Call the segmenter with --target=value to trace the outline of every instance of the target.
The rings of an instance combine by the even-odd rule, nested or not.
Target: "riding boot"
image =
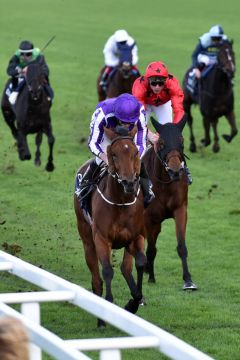
[[[155,196],[152,190],[152,184],[145,167],[144,163],[142,161],[141,165],[140,176],[140,182],[142,189],[144,197],[144,208],[146,208],[155,197]]]
[[[89,196],[91,192],[93,183],[91,180],[93,180],[93,176],[97,174],[96,173],[99,168],[99,167],[95,160],[92,160],[90,164],[84,174],[81,181],[80,188],[80,195],[79,193],[80,201],[80,207],[85,209],[88,210],[89,208]]]
[[[9,101],[11,105],[15,105],[17,100],[17,98],[20,92],[23,88],[25,84],[25,80],[23,78],[18,84],[18,86],[14,88],[12,89],[14,89],[10,95],[8,101],[9,99]]]
[[[184,170],[187,177],[187,181],[188,185],[191,185],[193,181],[190,171],[186,163],[184,165]]]
[[[107,85],[108,77],[110,73],[112,68],[108,67],[107,66],[102,74],[99,85],[100,85],[105,92],[106,92],[107,88]]]

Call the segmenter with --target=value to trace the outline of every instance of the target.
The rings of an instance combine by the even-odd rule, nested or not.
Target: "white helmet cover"
[[[126,41],[128,40],[128,36],[129,36],[126,30],[120,29],[122,30],[117,30],[114,34],[115,41],[118,42]]]
[[[211,27],[209,33],[211,37],[220,37],[222,38],[224,34],[224,32],[221,26],[219,25],[215,25]]]

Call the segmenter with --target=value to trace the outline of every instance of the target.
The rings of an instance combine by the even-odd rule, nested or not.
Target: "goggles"
[[[161,79],[157,80],[150,80],[150,82],[149,82],[151,86],[156,87],[157,85],[159,86],[163,86],[165,84],[166,80],[167,79]]]

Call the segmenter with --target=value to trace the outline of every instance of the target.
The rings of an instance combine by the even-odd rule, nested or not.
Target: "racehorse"
[[[175,221],[177,241],[177,252],[182,261],[183,279],[184,281],[183,290],[198,288],[192,281],[188,268],[187,261],[187,255],[188,253],[185,239],[187,220],[188,192],[188,188],[186,175],[184,171],[184,164],[183,141],[182,130],[186,121],[185,119],[181,120],[178,124],[168,123],[161,125],[155,119],[151,118],[152,122],[160,137],[156,147],[148,149],[143,158],[148,173],[153,185],[153,191],[156,196],[145,211],[145,222],[147,238],[147,252],[146,250],[147,262],[146,271],[149,275],[148,282],[155,282],[154,267],[154,262],[157,252],[156,243],[158,235],[161,230],[161,225],[164,220],[172,217]]]
[[[41,158],[40,147],[42,140],[42,134],[45,133],[48,139],[49,151],[48,161],[46,165],[46,171],[54,171],[53,156],[53,147],[55,139],[52,133],[52,130],[50,114],[51,100],[46,92],[44,85],[46,81],[41,70],[41,65],[34,63],[28,65],[25,77],[25,84],[19,95],[15,106],[13,108],[10,104],[6,92],[11,80],[8,80],[4,90],[1,106],[4,118],[12,133],[17,142],[19,156],[20,160],[30,160],[31,156],[27,141],[27,135],[30,134],[36,133],[36,138],[35,140],[37,149],[35,155],[35,165],[39,166],[41,163]]]
[[[99,269],[99,262],[102,268],[102,274],[106,287],[106,300],[113,302],[113,298],[111,286],[113,275],[113,268],[111,262],[111,255],[112,249],[117,249],[124,248],[124,254],[121,266],[121,271],[129,287],[132,297],[128,302],[124,308],[133,313],[137,312],[142,296],[142,284],[144,267],[146,263],[146,258],[144,252],[144,240],[145,236],[143,210],[144,212],[144,203],[139,181],[140,167],[140,159],[137,147],[133,141],[133,138],[136,133],[137,129],[133,128],[131,132],[126,132],[124,136],[118,134],[111,129],[104,128],[105,134],[111,142],[107,149],[108,165],[108,174],[100,180],[92,194],[91,199],[91,226],[79,204],[78,198],[75,191],[74,204],[78,229],[84,248],[86,263],[92,275],[92,289],[95,294],[102,297],[103,291],[103,284]],[[135,264],[137,272],[137,280],[136,284],[132,274],[132,257],[135,257]],[[89,163],[89,161],[79,169],[77,176],[82,176]],[[106,325],[103,320],[98,319],[98,327]]]
[[[101,71],[100,75],[97,80],[97,89],[99,102],[108,98],[116,97],[124,93],[132,93],[132,87],[134,82],[140,75],[139,71],[132,65],[132,48],[135,44],[134,42],[133,46],[129,46],[123,45],[119,48],[119,65],[114,68],[113,69],[108,78],[106,92],[100,85],[100,81],[104,68]]]
[[[189,72],[193,69],[189,69],[185,75],[183,84],[184,96],[184,101],[183,103],[185,112],[187,115],[188,119],[187,119],[190,130],[190,151],[195,152],[197,150],[192,126],[193,124],[193,119],[191,113],[191,105],[198,103],[203,119],[204,133],[204,137],[201,141],[204,146],[208,146],[211,142],[210,133],[210,127],[212,127],[214,135],[214,143],[212,149],[215,153],[220,150],[219,139],[217,128],[218,120],[221,116],[225,116],[230,126],[231,131],[230,135],[226,134],[221,135],[229,144],[238,132],[235,118],[234,109],[233,77],[235,72],[235,56],[232,47],[232,43],[229,42],[221,46],[218,53],[217,62],[215,65],[211,65],[204,69],[198,83],[198,96],[193,96],[187,87]]]

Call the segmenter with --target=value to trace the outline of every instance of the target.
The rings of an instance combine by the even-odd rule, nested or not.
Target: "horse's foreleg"
[[[218,119],[215,119],[211,124],[213,129],[214,137],[214,143],[212,148],[213,152],[218,153],[220,149],[219,140],[218,132],[217,131]]]
[[[147,238],[147,249],[146,251],[147,263],[145,267],[145,271],[149,274],[148,282],[150,283],[154,283],[156,282],[155,278],[154,269],[154,262],[157,252],[156,243],[159,232],[160,234],[161,228],[161,224],[156,224],[148,223],[146,220]]]
[[[53,147],[55,140],[55,139],[52,133],[52,128],[50,123],[49,122],[49,126],[46,132],[45,132],[48,139],[49,151],[48,161],[46,165],[45,169],[50,172],[54,170],[53,157]]]
[[[236,123],[236,120],[234,111],[231,111],[226,117],[230,126],[231,130],[231,131],[230,135],[224,134],[222,136],[229,144],[236,135],[237,135],[238,131]]]
[[[206,136],[202,139],[201,140],[202,145],[207,146],[211,143],[210,134],[210,123],[209,119],[207,119],[204,115],[203,120],[204,136]]]
[[[42,132],[38,132],[35,138],[36,150],[35,156],[35,160],[34,162],[36,166],[40,166],[41,164],[41,157],[40,146],[42,142]]]
[[[195,137],[193,131],[193,118],[191,114],[191,110],[189,105],[189,108],[187,112],[186,112],[188,127],[189,125],[190,137],[190,141],[189,150],[193,153],[195,153],[197,150],[195,141]]]
[[[184,205],[176,210],[175,209],[174,215],[176,228],[177,246],[177,252],[182,262],[183,277],[184,283],[183,290],[190,289],[197,289],[196,285],[192,282],[191,276],[189,271],[188,268],[187,260],[188,252],[186,245],[185,238],[186,231],[187,217],[187,209],[186,205]]]
[[[106,287],[106,300],[110,302],[113,302],[113,298],[111,286],[112,281],[114,273],[113,268],[110,261],[111,257],[111,249],[105,239],[98,233],[96,235],[95,233],[94,244],[95,242],[97,256],[101,264],[102,268],[102,274]]]
[[[144,253],[144,239],[140,234],[137,244],[137,249],[134,242],[131,244],[128,249],[129,250],[125,249],[124,254],[123,261],[121,265],[121,270],[124,277],[129,287],[133,299],[130,299],[128,303],[126,304],[125,309],[133,313],[137,312],[139,305],[143,300],[142,291],[143,274],[146,263],[146,257]],[[132,273],[132,262],[133,256],[135,259],[135,264],[137,272],[137,285],[134,279]]]
[[[29,160],[31,159],[31,155],[29,149],[27,141],[27,136],[20,130],[18,130],[17,143],[18,147],[19,159],[22,160]]]

